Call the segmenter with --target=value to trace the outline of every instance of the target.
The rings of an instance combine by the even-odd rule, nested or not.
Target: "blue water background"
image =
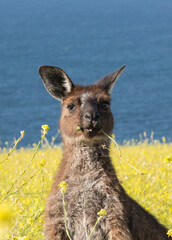
[[[32,0],[28,1],[22,0],[0,0],[0,136],[1,146],[7,141],[12,144],[14,137],[20,137],[20,130],[25,130],[26,134],[20,146],[28,146],[40,139],[40,129],[42,124],[50,125],[49,138],[57,133],[60,111],[60,103],[51,97],[46,91],[38,74],[38,66],[43,65],[54,65],[63,68],[75,83],[90,84],[125,64],[127,67],[116,84],[112,96],[112,110],[115,117],[115,127],[114,131],[119,142],[133,138],[138,139],[140,134],[145,131],[149,136],[153,130],[156,139],[161,139],[164,135],[170,142],[172,138],[172,0],[166,0],[91,0],[40,0]]]

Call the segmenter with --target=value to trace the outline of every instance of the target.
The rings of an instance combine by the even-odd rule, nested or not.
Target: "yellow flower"
[[[36,145],[38,144],[34,143],[31,145],[35,148],[38,146]]]
[[[60,182],[58,186],[59,186],[61,191],[64,193],[65,193],[68,187],[68,185],[65,181],[61,181],[63,182]]]
[[[29,218],[27,222],[28,222],[28,224],[32,225],[34,221],[32,218]]]
[[[47,134],[49,129],[49,126],[47,125],[42,125],[42,127],[40,127],[44,130],[44,134]]]
[[[21,140],[24,136],[25,134],[25,131],[20,131],[21,136]]]
[[[46,161],[44,159],[39,162],[40,167],[44,167],[46,163]]]
[[[97,215],[102,216],[107,215],[107,211],[105,209],[101,209],[97,214]]]
[[[25,236],[16,238],[14,239],[21,240],[29,240],[29,237]]]
[[[172,156],[166,156],[165,160],[167,163],[171,163],[172,161]]]
[[[172,237],[172,229],[169,229],[167,233],[168,236],[171,237]]]
[[[12,211],[11,210],[8,206],[4,204],[5,205],[1,205],[0,210],[0,225],[1,223],[5,223],[9,224],[11,221],[13,217]]]
[[[8,206],[9,205],[4,204],[2,205],[0,205],[0,239],[2,239],[2,235],[3,236],[8,232],[13,216],[13,214],[11,210]]]
[[[23,201],[26,205],[29,205],[31,202],[31,200],[29,199],[27,199]]]

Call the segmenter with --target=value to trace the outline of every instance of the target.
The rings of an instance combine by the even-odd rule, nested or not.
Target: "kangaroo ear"
[[[47,90],[52,96],[61,101],[63,101],[64,97],[74,88],[74,85],[66,73],[61,69],[57,67],[49,66],[41,66],[39,69],[39,73]]]
[[[95,83],[95,85],[100,87],[104,89],[110,94],[111,94],[113,87],[116,81],[123,71],[125,67],[125,65],[121,67],[121,68],[114,72],[102,78],[102,79]]]

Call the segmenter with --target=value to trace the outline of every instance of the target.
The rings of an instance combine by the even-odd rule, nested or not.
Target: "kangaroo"
[[[110,107],[110,96],[115,82],[123,71],[125,66],[114,72],[106,76],[91,86],[79,86],[74,84],[66,73],[61,68],[50,66],[40,66],[39,71],[40,75],[47,90],[52,96],[62,102],[62,111],[60,119],[60,129],[64,146],[63,153],[63,157],[49,195],[47,199],[45,214],[45,235],[47,240],[69,240],[65,228],[62,195],[58,186],[61,181],[65,181],[69,184],[65,197],[66,209],[68,216],[67,223],[67,227],[72,240],[87,240],[94,225],[97,219],[97,213],[102,209],[107,210],[107,216],[102,218],[100,222],[96,227],[91,238],[95,240],[159,240],[172,239],[166,235],[167,229],[162,225],[149,213],[145,210],[125,192],[118,179],[110,158],[108,149],[110,144],[110,140],[103,132],[109,135],[112,133],[114,122]]]

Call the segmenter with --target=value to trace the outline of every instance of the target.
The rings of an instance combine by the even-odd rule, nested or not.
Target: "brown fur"
[[[49,67],[45,66],[40,68],[40,73],[43,79],[45,86],[51,95],[62,101],[62,112],[60,120],[60,128],[64,145],[63,159],[59,168],[47,200],[45,215],[45,234],[47,240],[68,240],[65,229],[62,196],[58,184],[62,181],[66,181],[69,186],[65,195],[66,208],[68,216],[67,225],[70,235],[73,240],[84,240],[88,239],[90,233],[97,219],[97,214],[102,208],[107,210],[107,216],[103,218],[94,231],[91,239],[98,240],[162,240],[169,239],[166,234],[167,229],[162,225],[150,214],[132,199],[128,196],[123,188],[120,184],[110,160],[108,149],[109,147],[109,140],[101,131],[102,128],[107,134],[111,134],[113,127],[113,117],[108,103],[110,100],[110,92],[116,79],[123,69],[107,76],[92,86],[87,87],[75,86],[74,85],[64,71],[58,68]],[[68,110],[72,103],[75,107],[74,110]],[[76,131],[78,126],[82,127],[82,131]],[[57,86],[55,79],[61,83]]]

